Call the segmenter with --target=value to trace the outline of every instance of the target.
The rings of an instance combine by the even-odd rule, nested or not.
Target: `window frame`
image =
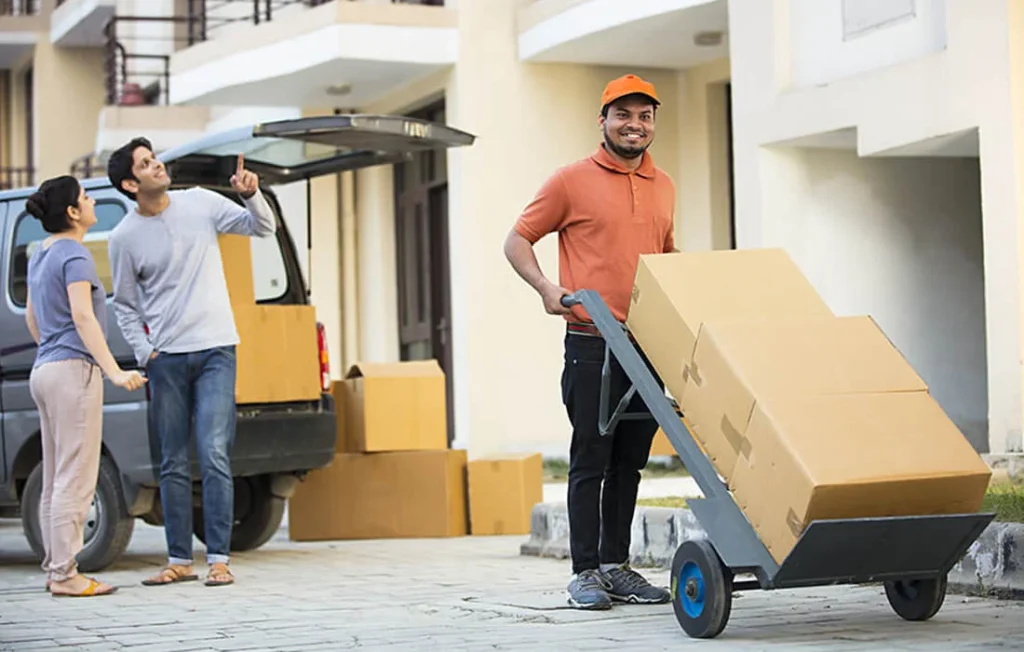
[[[24,208],[13,221],[10,238],[8,244],[10,249],[6,288],[7,298],[11,305],[19,309],[26,309],[27,301],[19,301],[15,294],[14,282],[17,277],[15,271],[18,234],[19,228],[25,218],[33,218]],[[118,205],[124,211],[112,228],[98,232],[101,233],[110,233],[127,215],[130,210],[124,202],[115,197],[96,198],[96,208],[106,205]],[[105,300],[110,301],[112,293],[105,293]],[[26,267],[24,273],[27,289],[27,258]]]

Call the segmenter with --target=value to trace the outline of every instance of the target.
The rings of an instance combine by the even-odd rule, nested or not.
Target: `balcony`
[[[171,104],[362,107],[412,82],[455,64],[458,42],[456,9],[444,7],[440,0],[306,0],[302,2],[271,2],[255,0],[220,0],[215,9],[211,0],[199,26],[200,42],[170,56],[170,100]],[[214,32],[211,26],[215,19],[228,20],[246,9],[249,21],[233,21]]]
[[[0,69],[9,69],[18,65],[32,50],[36,42],[38,33],[46,30],[46,20],[42,13],[44,6],[44,0],[0,0]]]
[[[34,185],[34,171],[32,168],[20,167],[0,167],[0,191],[30,186]]]
[[[522,61],[681,69],[729,56],[727,35],[728,25],[728,5],[726,0],[630,0],[534,0],[525,3],[518,13],[519,57]]]
[[[50,39],[53,44],[64,47],[101,47],[105,42],[104,26],[115,14],[117,0],[56,0],[56,6],[50,16]]]

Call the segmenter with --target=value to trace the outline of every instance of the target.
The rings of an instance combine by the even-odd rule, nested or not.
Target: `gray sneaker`
[[[666,589],[653,586],[641,575],[630,568],[627,563],[604,572],[608,594],[611,599],[626,602],[642,604],[657,604],[669,602],[672,596]]]
[[[570,605],[578,609],[597,610],[609,609],[613,605],[607,591],[609,585],[598,569],[589,569],[581,572],[569,582],[567,589],[567,598]]]

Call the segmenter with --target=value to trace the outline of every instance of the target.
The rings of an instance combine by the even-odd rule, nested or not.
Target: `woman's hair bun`
[[[26,208],[32,216],[41,221],[43,220],[47,213],[48,207],[48,202],[46,196],[42,193],[37,191],[28,197],[26,201]]]

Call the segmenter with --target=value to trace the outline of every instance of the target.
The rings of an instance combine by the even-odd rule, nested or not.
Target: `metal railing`
[[[73,176],[79,179],[89,179],[106,173],[105,167],[94,153],[88,153],[71,162],[69,173]]]
[[[0,167],[0,190],[4,190],[16,188],[26,187],[34,185],[34,169],[26,167]]]
[[[39,15],[41,7],[41,0],[0,0],[0,16],[24,16]]]

